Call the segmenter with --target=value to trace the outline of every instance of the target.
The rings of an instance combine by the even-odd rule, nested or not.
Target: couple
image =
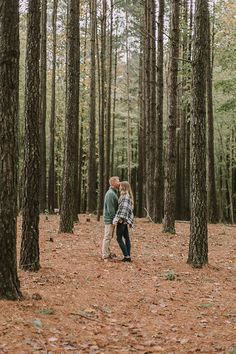
[[[115,225],[117,225],[116,230],[117,241],[120,247],[124,257],[123,260],[125,262],[131,262],[130,252],[131,246],[129,235],[128,227],[133,228],[133,222],[134,218],[133,211],[134,202],[133,199],[133,195],[130,184],[126,181],[120,182],[118,177],[111,177],[109,180],[110,187],[105,196],[103,214],[105,226],[105,230],[102,248],[102,257],[105,261],[113,258],[116,256],[110,252],[110,243],[114,233]],[[120,192],[120,196],[118,199],[118,189]]]

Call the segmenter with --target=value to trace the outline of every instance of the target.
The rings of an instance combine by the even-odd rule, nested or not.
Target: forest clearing
[[[117,259],[106,263],[101,258],[101,246],[104,225],[93,216],[88,223],[86,215],[80,215],[80,222],[75,225],[74,234],[58,234],[59,216],[41,217],[40,226],[41,268],[38,273],[18,271],[24,300],[15,302],[0,301],[0,353],[94,353],[224,353],[235,353],[236,347],[236,251],[236,239],[235,226],[219,225],[209,225],[209,265],[201,269],[195,269],[186,264],[189,239],[189,223],[176,223],[176,235],[162,234],[162,225],[152,223],[145,219],[136,219],[134,231],[131,236],[133,262],[128,264],[120,261],[122,257],[116,239],[112,240],[112,249],[117,255]]]
[[[158,353],[170,354],[207,353],[236,354],[236,101],[236,0],[0,0],[0,311],[0,354],[63,353],[87,354]],[[116,226],[116,237],[111,238]]]

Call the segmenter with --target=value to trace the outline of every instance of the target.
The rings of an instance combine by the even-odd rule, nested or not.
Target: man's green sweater
[[[116,212],[118,208],[118,199],[117,190],[114,188],[110,187],[108,191],[106,192],[104,202],[103,216],[105,225],[106,224],[112,224],[112,222],[115,216]]]

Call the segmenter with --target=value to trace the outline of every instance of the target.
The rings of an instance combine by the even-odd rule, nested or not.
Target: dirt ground
[[[209,225],[209,265],[203,269],[192,269],[186,262],[188,250],[189,223],[176,223],[177,235],[163,235],[161,225],[152,224],[145,219],[136,219],[135,231],[131,234],[133,263],[121,262],[122,257],[115,238],[112,242],[113,251],[118,255],[116,260],[105,263],[101,259],[100,255],[103,232],[103,222],[97,222],[93,216],[88,223],[85,215],[81,215],[73,235],[58,233],[59,216],[40,217],[41,270],[37,273],[19,272],[24,300],[16,302],[0,301],[0,353],[87,353],[91,354],[134,353],[176,353],[236,353],[236,227],[221,225]]]

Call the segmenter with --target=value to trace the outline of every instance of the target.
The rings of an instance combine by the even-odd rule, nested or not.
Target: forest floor
[[[136,219],[135,231],[131,234],[133,263],[123,263],[116,239],[112,240],[112,247],[117,256],[116,260],[108,262],[101,260],[100,254],[103,235],[103,222],[97,222],[94,215],[88,222],[85,215],[80,215],[80,222],[75,226],[74,235],[58,234],[59,216],[41,217],[40,226],[41,270],[36,273],[19,271],[19,275],[24,299],[16,302],[0,301],[0,353],[77,353],[101,354],[124,353],[169,353],[236,353],[236,227],[221,224],[209,226],[209,266],[199,269],[192,269],[186,262],[188,251],[189,223],[176,223],[176,235],[163,234],[161,225],[156,225],[145,219]],[[20,240],[20,219],[19,221],[19,236]]]

